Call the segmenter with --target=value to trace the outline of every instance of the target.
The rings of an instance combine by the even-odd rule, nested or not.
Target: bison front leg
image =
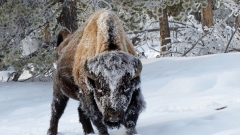
[[[130,135],[137,134],[137,133],[136,129],[135,129],[139,113],[138,112],[136,108],[137,107],[132,106],[130,108],[129,106],[127,113],[126,111],[126,115],[124,125],[126,129],[126,131],[125,135]]]
[[[69,98],[62,94],[62,93],[54,91],[54,94],[51,106],[51,113],[50,128],[48,130],[47,134],[50,135],[57,135],[58,125],[59,120],[63,113],[69,99]]]
[[[136,129],[135,129],[139,114],[141,113],[144,108],[145,110],[145,104],[146,104],[144,100],[140,90],[139,89],[135,91],[134,92],[132,96],[132,99],[125,114],[125,120],[124,125],[127,131],[126,131],[125,135],[130,135],[137,134],[137,133]]]
[[[80,106],[79,106],[78,110],[79,114],[79,120],[82,124],[82,126],[84,130],[85,135],[87,134],[94,133],[94,131],[92,127],[90,119],[85,115],[83,110],[82,110]]]
[[[103,123],[101,119],[103,119],[98,117],[97,119],[93,118],[95,119],[92,119],[93,124],[96,126],[99,132],[99,135],[109,135],[107,128]]]
[[[93,132],[93,129],[89,127],[86,127],[88,125],[90,126],[91,124],[89,120],[90,119],[85,120],[87,119],[85,118],[90,118],[91,121],[96,127],[99,132],[99,135],[109,135],[108,132],[107,127],[103,124],[102,117],[102,116],[98,109],[94,99],[93,93],[88,93],[90,94],[80,94],[79,100],[80,99],[79,113],[80,117],[80,121],[83,125],[84,131],[86,133],[85,131],[90,131],[91,133],[91,129]],[[83,114],[83,117],[81,117],[81,114]],[[85,123],[85,128],[84,126],[83,122],[84,123]]]

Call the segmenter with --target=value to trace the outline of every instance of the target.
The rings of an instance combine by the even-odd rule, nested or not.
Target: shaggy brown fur
[[[113,13],[109,11],[104,10],[96,12],[94,15],[93,14],[90,18],[88,24],[84,30],[84,33],[81,41],[77,48],[74,61],[73,72],[74,79],[77,85],[81,87],[84,83],[83,78],[84,78],[83,71],[83,67],[85,60],[105,51],[109,51],[109,46],[108,39],[106,39],[106,33],[104,33],[102,24],[106,24],[108,22],[105,22],[111,18],[117,23],[117,26],[121,26],[120,22],[117,16]],[[118,37],[116,37],[120,39],[116,40],[115,39],[116,50],[121,50],[127,52],[131,54],[136,55],[133,46],[129,40],[122,27],[117,27],[118,29]]]
[[[59,63],[58,67],[61,67],[60,71],[63,72],[67,72],[63,74],[73,75],[75,83],[83,90],[87,90],[85,83],[85,78],[83,70],[83,66],[86,60],[87,59],[91,58],[96,55],[105,51],[109,51],[109,45],[106,38],[104,33],[101,30],[101,24],[98,23],[98,21],[103,23],[105,22],[110,18],[114,20],[117,24],[119,26],[121,26],[120,21],[117,16],[113,13],[109,11],[105,10],[100,10],[92,15],[88,20],[82,27],[72,34],[67,37],[60,45],[57,50],[58,54],[57,56],[58,58],[58,63]],[[136,56],[136,53],[132,44],[124,31],[122,27],[117,27],[118,29],[118,35],[119,40],[115,41],[115,45],[117,46],[116,50],[121,50],[129,53],[135,56]],[[74,97],[75,100],[78,97]],[[58,57],[61,56],[61,58]]]

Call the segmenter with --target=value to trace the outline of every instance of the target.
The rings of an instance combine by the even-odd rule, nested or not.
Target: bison
[[[80,104],[78,108],[79,116],[79,120],[82,124],[85,135],[86,134],[94,133],[91,123],[95,125],[100,135],[109,135],[107,128],[119,128],[122,124],[126,129],[126,135],[132,135],[137,133],[135,129],[138,117],[145,107],[145,102],[142,95],[140,87],[140,75],[142,68],[141,61],[136,57],[136,53],[121,24],[117,16],[113,12],[106,10],[100,10],[93,14],[77,31],[70,33],[67,29],[63,29],[58,36],[57,59],[57,67],[54,74],[53,97],[51,108],[51,114],[50,127],[48,130],[48,135],[56,135],[58,128],[58,121],[63,113],[69,99],[70,98],[80,101]]]

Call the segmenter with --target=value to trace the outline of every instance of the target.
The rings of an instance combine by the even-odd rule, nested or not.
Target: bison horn
[[[96,80],[97,76],[89,71],[88,67],[87,66],[87,61],[86,59],[84,66],[84,72],[86,76],[93,80]]]
[[[138,77],[141,72],[142,68],[142,64],[140,60],[138,58],[138,68],[136,72],[135,71],[135,75],[131,78],[131,80],[137,77]]]

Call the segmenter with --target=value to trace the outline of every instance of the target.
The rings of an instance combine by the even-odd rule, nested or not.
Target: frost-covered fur
[[[134,77],[135,72],[138,68],[138,59],[129,54],[126,53],[121,51],[117,52],[115,51],[111,51],[113,52],[105,52],[98,55],[88,60],[88,67],[89,71],[96,75],[98,75],[98,82],[94,82],[98,84],[98,88],[96,93],[95,91],[96,96],[94,96],[99,109],[100,109],[101,113],[104,114],[107,108],[111,108],[115,110],[122,110],[126,111],[126,110],[131,99],[132,93],[135,90],[140,88],[140,81],[137,82],[139,83],[131,83],[130,79],[133,75]],[[92,87],[87,87],[91,90],[96,90]],[[98,96],[97,94],[99,94],[103,96]]]
[[[50,125],[48,132],[48,135],[56,135],[57,133],[58,122],[67,104],[68,99],[71,98],[81,101],[78,109],[79,115],[79,120],[82,124],[85,134],[94,133],[91,122],[97,127],[100,135],[108,135],[107,128],[118,128],[123,124],[127,130],[125,134],[129,135],[136,134],[135,126],[139,115],[145,107],[145,102],[142,95],[140,87],[140,75],[132,79],[138,69],[139,61],[132,45],[124,31],[117,16],[111,12],[104,9],[93,14],[80,29],[71,34],[67,33],[68,37],[62,35],[60,40],[63,40],[57,48],[57,68],[55,72],[54,79],[52,110]],[[86,76],[84,72],[84,65],[87,61],[87,67],[89,71],[97,77],[95,80]],[[109,121],[109,115],[110,110],[119,115],[119,121]]]

